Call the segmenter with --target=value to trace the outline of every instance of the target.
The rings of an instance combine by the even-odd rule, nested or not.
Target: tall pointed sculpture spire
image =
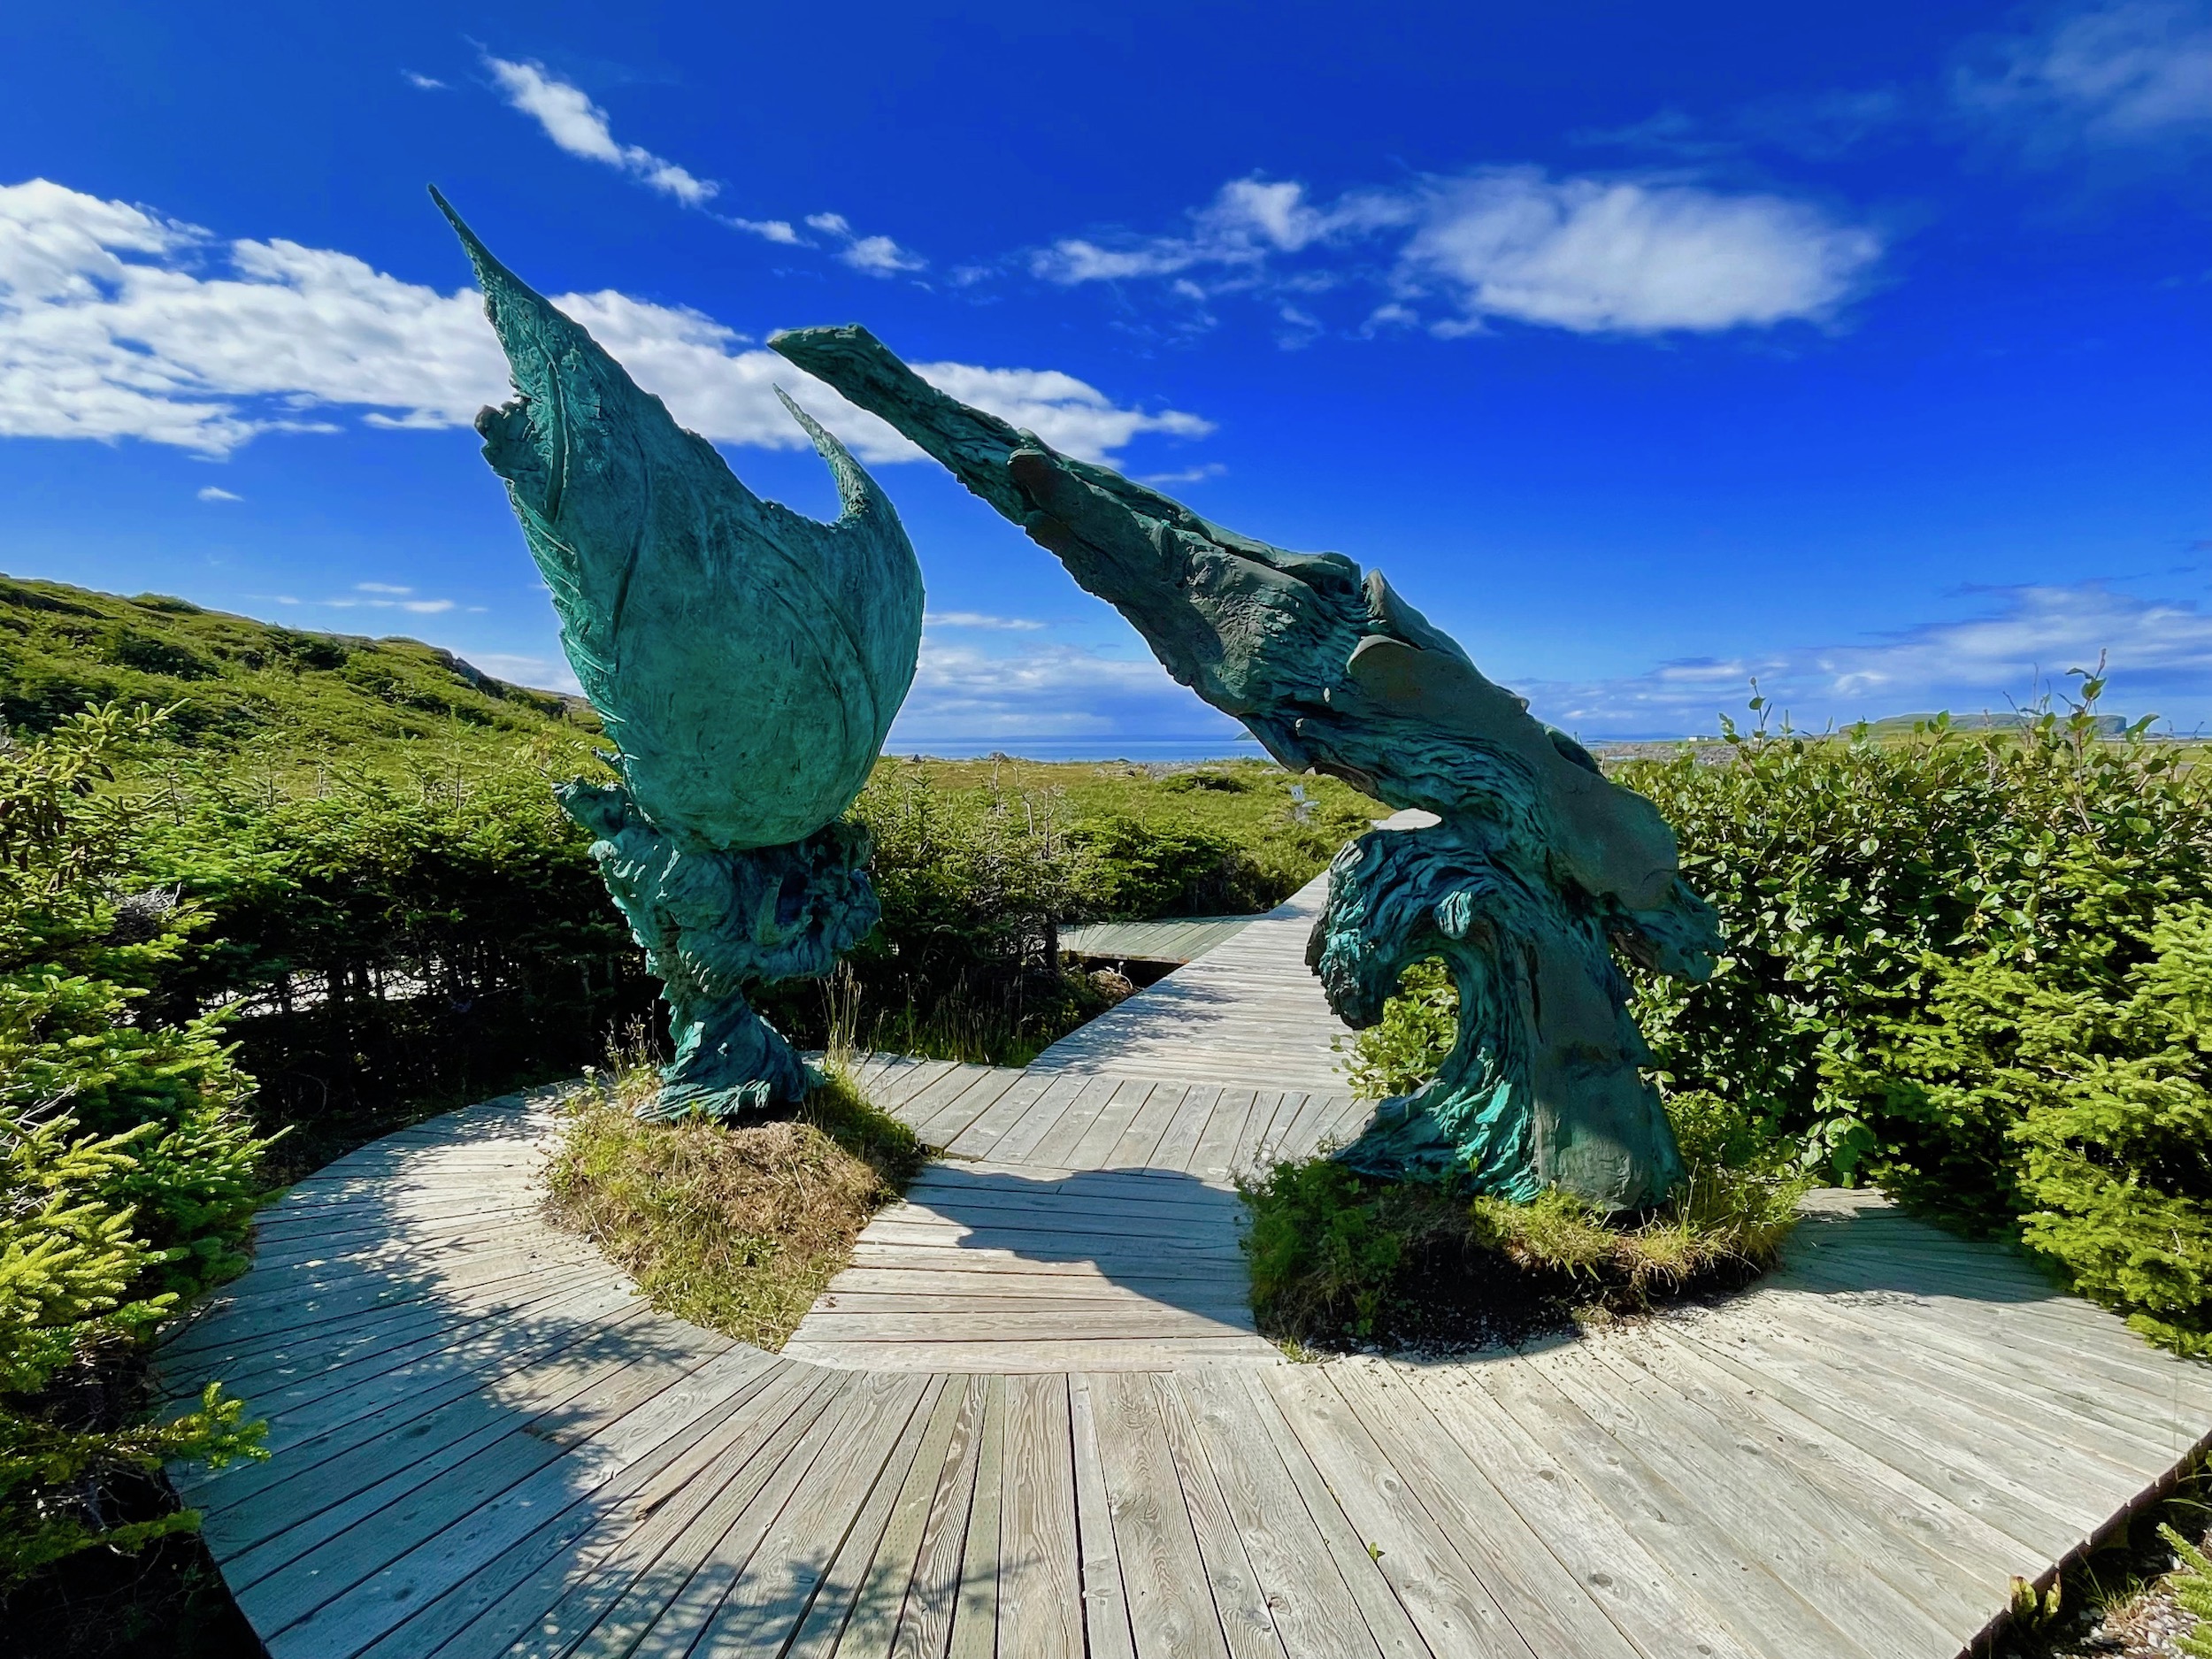
[[[726,1111],[798,1095],[805,1080],[789,1046],[748,1006],[744,993],[759,983],[820,974],[872,927],[879,912],[865,872],[865,835],[835,821],[862,788],[915,672],[924,601],[919,566],[891,504],[836,439],[785,399],[835,478],[843,512],[826,525],[754,495],[705,439],[683,428],[583,328],[515,277],[433,189],[473,265],[518,395],[476,421],[560,618],[563,647],[612,744],[620,785],[570,784],[561,793],[565,807],[597,835],[593,855],[665,991],[677,1050],[660,1095],[661,1110]]]

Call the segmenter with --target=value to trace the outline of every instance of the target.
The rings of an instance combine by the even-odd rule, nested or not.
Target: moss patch
[[[874,1211],[896,1197],[923,1162],[924,1148],[909,1128],[868,1104],[841,1075],[814,1094],[795,1117],[737,1126],[695,1119],[673,1123],[641,1122],[632,1110],[638,1090],[650,1087],[651,1072],[630,1073],[618,1087],[580,1096],[548,1171],[548,1215],[557,1224],[586,1235],[634,1279],[654,1308],[764,1348],[780,1348],[832,1277],[850,1260],[855,1239]]]

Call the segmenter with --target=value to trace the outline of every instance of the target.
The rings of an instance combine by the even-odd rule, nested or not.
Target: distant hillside
[[[225,752],[267,735],[289,752],[369,748],[434,738],[500,741],[543,737],[573,744],[598,734],[597,719],[581,701],[513,685],[487,676],[453,654],[405,638],[374,639],[288,629],[150,594],[127,599],[58,583],[0,577],[0,717],[10,727],[43,730],[89,703],[113,701],[177,709],[171,733],[188,747]]]
[[[1951,726],[1961,731],[2017,730],[2031,726],[2041,716],[2035,712],[2013,710],[2001,712],[1953,713],[1949,717]],[[1868,723],[1869,730],[1877,735],[1909,733],[1916,724],[1938,718],[1932,711],[1886,717]],[[2108,715],[2095,717],[2099,732],[2114,735],[2124,731],[2129,724],[2124,716]]]

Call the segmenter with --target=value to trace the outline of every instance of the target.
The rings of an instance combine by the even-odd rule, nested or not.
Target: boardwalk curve
[[[557,1115],[542,1098],[489,1102],[387,1138],[303,1180],[263,1217],[255,1265],[165,1344],[161,1375],[179,1395],[219,1376],[271,1421],[269,1461],[179,1477],[238,1601],[278,1659],[523,1655],[1033,1655],[1574,1659],[1888,1659],[1960,1652],[2004,1606],[2011,1578],[2039,1578],[2164,1481],[2212,1433],[2212,1373],[2147,1348],[2111,1316],[2061,1294],[2010,1252],[1950,1239],[1864,1194],[1819,1194],[1782,1270],[1733,1302],[1522,1352],[1428,1364],[1365,1357],[1293,1365],[1250,1332],[1228,1173],[1356,1130],[1360,1110],[1314,1060],[1330,1033],[1289,1032],[1279,1018],[1303,973],[1296,909],[1310,894],[1118,1009],[1128,1064],[1097,1040],[1018,1071],[898,1061],[867,1067],[869,1091],[950,1154],[878,1220],[782,1355],[768,1355],[652,1311],[589,1246],[540,1220],[537,1172]],[[1188,1076],[1173,1069],[1176,1033],[1249,1059],[1251,1074]]]

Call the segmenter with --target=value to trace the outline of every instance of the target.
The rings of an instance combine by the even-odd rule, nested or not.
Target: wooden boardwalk
[[[2014,1575],[2037,1578],[2159,1485],[2212,1432],[2212,1371],[2157,1353],[2001,1249],[1957,1242],[1863,1194],[1821,1194],[1782,1271],[1732,1302],[1530,1350],[1427,1363],[1369,1357],[1290,1364],[1250,1333],[1225,1172],[1356,1128],[1359,1110],[1317,1068],[1224,1081],[1114,1069],[1097,1043],[1088,1061],[1017,1072],[898,1061],[869,1067],[871,1091],[951,1153],[879,1220],[783,1355],[768,1355],[652,1312],[589,1247],[540,1221],[536,1172],[556,1113],[527,1099],[488,1102],[386,1139],[304,1180],[264,1217],[256,1264],[167,1343],[161,1374],[178,1395],[219,1376],[270,1419],[270,1461],[180,1476],[228,1582],[276,1659],[525,1655],[932,1655],[932,1659],[1948,1659],[1991,1623]],[[1268,960],[1254,952],[1215,977],[1207,1031],[1233,1033],[1236,987],[1264,980]],[[1276,979],[1302,974],[1291,928],[1274,928]],[[1164,1026],[1125,1021],[1140,1052],[1159,1060]],[[1262,987],[1266,1024],[1289,995]]]
[[[1243,929],[1255,918],[1239,916],[1171,918],[1143,922],[1099,923],[1061,929],[1059,939],[1061,949],[1072,956],[1093,960],[1184,964],[1209,952]]]

